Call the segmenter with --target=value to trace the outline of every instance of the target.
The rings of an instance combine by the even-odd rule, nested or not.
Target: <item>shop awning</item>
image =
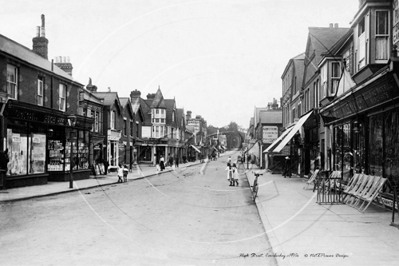
[[[269,146],[268,147],[263,153],[265,153],[272,152],[273,150],[285,137],[294,127],[293,126],[287,129]]]
[[[190,146],[193,147],[198,153],[202,153],[201,152],[198,148],[193,145]]]
[[[313,111],[301,117],[291,130],[280,143],[273,151],[274,152],[280,152],[293,137],[303,125],[313,112]]]
[[[219,150],[215,147],[214,146],[212,147],[215,151],[219,152]]]

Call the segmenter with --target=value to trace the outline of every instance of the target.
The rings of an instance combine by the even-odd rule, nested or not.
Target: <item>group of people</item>
[[[238,179],[239,181],[239,176],[238,169],[236,163],[231,163],[231,157],[229,156],[226,169],[225,169],[227,172],[227,179],[230,183],[229,187],[230,186],[238,186],[239,184]]]
[[[171,154],[169,154],[167,160],[166,164],[165,162],[165,158],[161,154],[159,161],[159,170],[161,171],[165,170],[165,167],[168,166],[172,167],[174,165],[175,167],[179,167],[179,158],[177,154],[174,159]]]

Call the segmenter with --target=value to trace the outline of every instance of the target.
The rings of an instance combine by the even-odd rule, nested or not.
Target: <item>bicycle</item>
[[[257,196],[258,190],[258,178],[261,174],[262,175],[264,174],[258,173],[253,172],[253,173],[255,177],[252,188],[253,196],[253,200],[254,202]]]

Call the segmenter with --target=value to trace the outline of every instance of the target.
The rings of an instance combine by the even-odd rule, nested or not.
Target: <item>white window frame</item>
[[[337,61],[333,61],[335,62],[331,62],[331,72],[330,81],[331,79],[330,87],[328,93],[329,96],[335,96],[336,92],[336,91],[338,88],[339,83],[341,76],[341,63]],[[334,65],[338,65],[337,67],[338,73],[334,73],[335,71]],[[337,75],[334,75],[335,74]]]
[[[45,101],[43,101],[44,89],[44,79],[43,77],[39,77],[38,79],[37,96],[37,105],[42,106],[43,106],[43,102]]]
[[[375,29],[375,59],[376,63],[386,63],[389,58],[390,54],[390,48],[389,50],[390,42],[389,34],[390,32],[390,15],[388,10],[376,10],[375,13],[375,25],[374,23]],[[385,32],[383,33],[378,33],[379,27],[377,27],[378,23],[378,18],[377,13],[380,13],[378,12],[385,13],[386,13],[386,18],[385,22],[386,22],[385,28]],[[378,41],[376,40],[380,38],[381,39],[385,39],[385,51],[382,53],[385,54],[380,56],[384,57],[386,58],[378,58],[379,52],[378,48],[380,47]]]
[[[362,18],[362,19],[358,24],[358,51],[357,55],[358,71],[366,65],[367,56],[366,41],[366,17]],[[363,30],[361,33],[361,26],[360,28],[361,23],[360,22],[363,22]]]
[[[110,129],[113,129],[114,131],[115,127],[116,113],[114,110],[111,110],[110,119]]]
[[[62,111],[66,111],[66,85],[61,83],[59,85],[59,110]]]
[[[18,69],[16,66],[9,64],[7,64],[7,93],[9,98],[17,100],[18,90]]]

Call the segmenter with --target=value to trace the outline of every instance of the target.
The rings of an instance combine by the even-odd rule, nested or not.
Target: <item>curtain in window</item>
[[[387,60],[388,58],[388,37],[384,36],[382,37],[376,37],[376,60]]]

